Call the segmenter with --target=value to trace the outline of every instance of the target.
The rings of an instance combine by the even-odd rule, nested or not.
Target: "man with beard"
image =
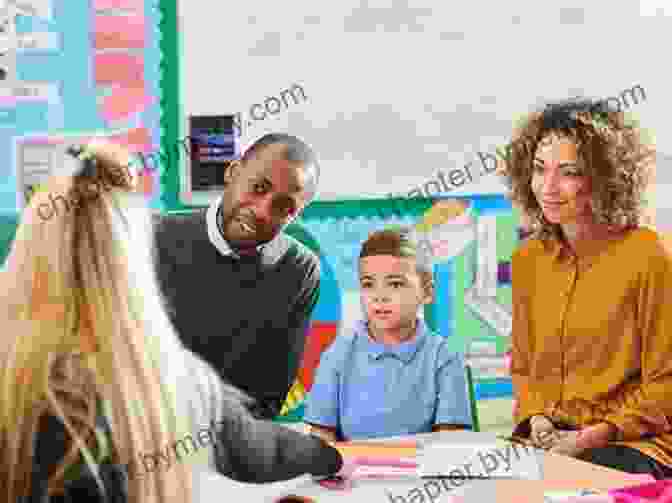
[[[236,161],[227,168],[223,195],[208,208],[188,214],[156,216],[157,271],[172,320],[185,346],[209,362],[225,380],[249,394],[256,402],[253,411],[258,418],[270,419],[277,415],[297,374],[303,351],[311,313],[318,299],[320,270],[318,257],[302,244],[281,231],[310,203],[316,192],[319,167],[312,149],[298,138],[283,134],[269,134],[259,139]]]

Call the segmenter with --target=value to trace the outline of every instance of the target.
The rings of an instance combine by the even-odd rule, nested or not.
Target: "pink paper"
[[[634,481],[640,482],[643,484],[651,483],[656,481],[656,480],[653,476],[646,474],[625,474],[627,477]]]
[[[155,100],[151,97],[146,95],[144,88],[116,88],[112,94],[104,98],[101,108],[101,113],[106,121],[111,121],[118,120],[143,111],[146,107]]]
[[[94,49],[135,48],[145,48],[145,23],[143,15],[114,16],[104,15],[96,15],[94,18]]]
[[[135,10],[142,11],[144,7],[143,0],[94,0],[93,5],[94,10],[108,10],[112,9]]]
[[[672,501],[672,480],[661,480],[639,486],[631,487],[609,491],[608,493],[613,497],[616,503],[668,503]],[[646,477],[652,480],[652,477],[646,475],[640,477]]]
[[[616,503],[613,497],[607,494],[599,494],[597,495],[589,495],[575,496],[571,496],[565,499],[562,499],[562,503]]]
[[[405,468],[385,466],[360,466],[355,471],[352,477],[355,479],[370,478],[396,478],[400,477],[405,478],[407,477],[418,478],[418,472],[417,468]]]
[[[414,459],[404,458],[396,456],[384,455],[364,455],[362,456],[356,456],[350,460],[355,464],[356,468],[352,476],[356,478],[418,477],[418,462]]]
[[[357,456],[356,461],[358,466],[385,466],[397,468],[417,468],[418,464],[416,460],[412,459],[407,459],[395,457],[375,456]]]
[[[144,87],[144,57],[122,53],[103,53],[95,55],[94,66],[95,81],[97,85],[115,84],[127,87]]]
[[[337,442],[336,446],[352,447],[354,446],[363,447],[376,452],[383,452],[387,449],[418,449],[418,444],[417,440],[406,438],[400,440],[380,441],[359,441]]]

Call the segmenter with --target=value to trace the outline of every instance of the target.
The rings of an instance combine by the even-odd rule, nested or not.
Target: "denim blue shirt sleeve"
[[[439,353],[439,365],[437,371],[438,390],[436,415],[434,424],[468,425],[473,425],[471,414],[464,356],[462,354],[448,352],[446,344],[442,344]]]
[[[350,340],[342,335],[338,335],[329,348],[322,353],[319,364],[316,370],[313,385],[306,398],[304,421],[312,424],[336,428],[339,424],[339,394],[340,381],[344,368],[344,361]]]

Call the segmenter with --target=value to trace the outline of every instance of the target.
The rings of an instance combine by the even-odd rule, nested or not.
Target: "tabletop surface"
[[[543,492],[556,491],[567,491],[584,489],[603,490],[625,487],[642,483],[641,477],[594,465],[563,456],[546,453],[541,453],[541,476],[539,480],[499,479],[485,479],[461,481],[412,479],[398,480],[385,479],[371,480],[355,480],[353,488],[344,490],[330,490],[317,485],[307,476],[284,482],[259,485],[237,483],[214,474],[207,476],[208,480],[201,482],[199,501],[218,501],[227,492],[234,490],[237,496],[246,496],[245,501],[272,502],[285,495],[292,494],[311,498],[318,503],[340,502],[347,501],[373,503],[433,503],[484,502],[509,503],[543,502]],[[436,442],[462,444],[503,445],[493,433],[464,431],[446,431],[434,433],[359,442],[355,445],[339,447],[350,455],[367,452],[361,443],[407,440],[417,440],[420,445],[429,445]]]

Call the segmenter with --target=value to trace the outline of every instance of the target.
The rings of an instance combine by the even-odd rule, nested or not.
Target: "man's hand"
[[[544,449],[550,449],[558,439],[557,431],[551,421],[546,416],[533,416],[530,420],[531,432],[530,437],[535,446]]]

